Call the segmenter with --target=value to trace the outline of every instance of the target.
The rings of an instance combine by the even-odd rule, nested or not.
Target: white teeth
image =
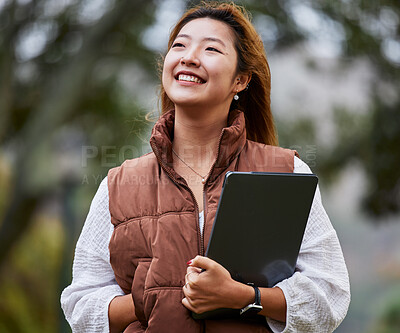
[[[202,83],[202,81],[198,78],[197,77],[188,75],[180,74],[178,78],[181,81],[186,81],[198,83]]]

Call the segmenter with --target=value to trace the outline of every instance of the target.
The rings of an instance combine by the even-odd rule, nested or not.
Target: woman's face
[[[238,80],[242,76],[236,75],[237,63],[237,53],[234,46],[234,35],[229,26],[220,21],[208,18],[203,18],[190,21],[180,31],[165,58],[162,76],[162,83],[167,94],[175,105],[184,107],[199,106],[225,106],[229,107],[233,97],[237,90],[242,90]]]

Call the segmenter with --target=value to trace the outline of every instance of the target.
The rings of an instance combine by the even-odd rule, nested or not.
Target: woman
[[[241,309],[255,301],[257,289],[234,281],[227,270],[204,255],[215,215],[224,175],[228,171],[268,171],[310,173],[308,166],[297,157],[295,152],[278,147],[270,107],[270,73],[262,43],[243,9],[233,4],[202,4],[186,12],[172,31],[163,65],[161,98],[163,114],[154,126],[150,142],[153,152],[133,160],[125,161],[122,166],[111,170],[96,194],[76,248],[72,284],[64,290],[61,299],[66,318],[76,332],[237,332],[332,332],[340,323],[346,314],[350,298],[348,275],[339,242],[322,205],[318,189],[315,196],[294,275],[271,288],[259,288],[262,309],[258,314],[265,317],[264,321],[230,320],[194,320],[190,312],[201,313],[219,308]]]

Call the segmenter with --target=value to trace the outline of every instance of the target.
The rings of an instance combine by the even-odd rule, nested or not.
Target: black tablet
[[[294,272],[297,258],[308,219],[318,180],[317,176],[313,174],[283,173],[237,172],[228,172],[225,177],[218,208],[206,254],[210,258],[216,261],[228,269],[233,279],[245,283],[253,283],[260,287],[272,287],[278,282],[291,276]]]

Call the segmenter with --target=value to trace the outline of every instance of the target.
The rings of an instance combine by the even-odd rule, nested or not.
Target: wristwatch
[[[251,283],[247,284],[251,286],[254,288],[255,294],[255,302],[248,305],[240,310],[240,315],[243,316],[253,316],[259,313],[263,308],[261,304],[261,294],[259,288],[253,284],[249,284]]]

